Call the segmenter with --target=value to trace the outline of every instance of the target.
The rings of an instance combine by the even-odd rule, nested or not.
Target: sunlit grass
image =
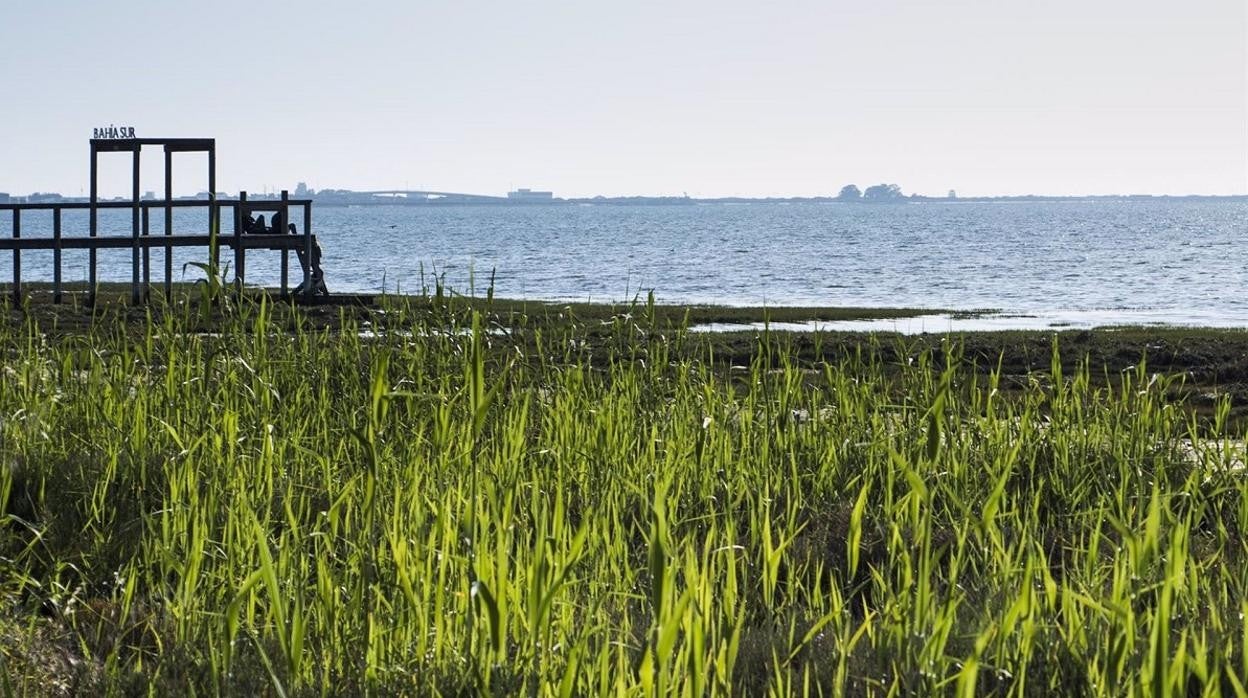
[[[1248,503],[1241,436],[1226,433],[1226,402],[1205,422],[1165,398],[1171,379],[1139,366],[1113,382],[1093,381],[1096,365],[1064,375],[1055,345],[1053,367],[1007,395],[993,366],[970,366],[955,344],[887,365],[871,347],[833,364],[797,364],[785,335],[761,334],[753,363],[736,371],[717,364],[698,338],[655,321],[652,305],[592,326],[478,312],[443,296],[395,304],[364,333],[345,315],[338,331],[317,330],[262,303],[243,303],[206,327],[197,303],[154,313],[135,330],[105,323],[70,337],[49,336],[32,321],[0,324],[0,565],[0,648],[5,692],[101,690],[293,694],[335,693],[736,694],[1244,694]]]

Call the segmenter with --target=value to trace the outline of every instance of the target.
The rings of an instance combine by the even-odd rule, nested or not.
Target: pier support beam
[[[140,279],[141,251],[139,242],[140,232],[140,150],[137,146],[132,152],[132,236],[133,240],[132,253],[131,305],[139,305],[141,301]]]
[[[20,249],[13,249],[13,276],[12,289],[13,299],[15,304],[20,304],[21,300],[21,258]],[[20,209],[13,209],[12,232],[12,236],[16,240],[21,238],[21,230]]]

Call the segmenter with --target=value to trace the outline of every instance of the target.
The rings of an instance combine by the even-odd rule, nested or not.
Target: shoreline
[[[855,333],[912,336],[1015,332],[1061,333],[1073,331],[1172,330],[1248,332],[1248,321],[1208,313],[1138,308],[1075,310],[1009,310],[988,308],[959,310],[940,308],[794,305],[790,306],[726,305],[710,303],[655,303],[653,313],[667,325],[686,323],[690,333],[725,333],[765,331],[803,333]],[[573,311],[578,317],[605,319],[647,306],[644,301],[628,302],[473,297],[451,293],[453,301],[484,309],[512,313]],[[52,304],[50,282],[23,283],[24,306],[36,313],[66,317],[86,314],[87,291],[84,283],[63,284],[64,303]],[[344,293],[317,298],[302,307],[323,306],[327,307],[354,306],[384,309],[387,305],[428,302],[435,297],[406,294],[368,294]],[[98,296],[106,308],[134,308],[128,305],[129,285],[122,282],[100,283]],[[245,294],[252,298],[267,296],[271,302],[288,303],[273,288],[247,287]],[[195,283],[174,283],[174,297],[192,298],[200,293]],[[14,308],[8,285],[0,284],[0,302]],[[163,304],[162,287],[153,287],[149,304]]]
[[[317,307],[352,307],[383,312],[393,306],[450,303],[501,314],[530,313],[570,313],[585,320],[605,320],[645,310],[665,327],[682,326],[692,332],[725,333],[764,331],[802,333],[853,333],[913,336],[922,335],[954,335],[1003,332],[1036,332],[1048,334],[1076,331],[1143,331],[1248,332],[1248,320],[1235,322],[1205,313],[1140,308],[1055,310],[960,309],[895,306],[744,305],[705,303],[671,303],[639,298],[630,301],[507,298],[465,294],[449,291],[438,294],[344,293],[315,298],[311,304],[294,303],[308,312]],[[53,304],[51,281],[24,282],[21,307],[13,305],[10,284],[0,283],[0,308],[60,317],[85,316],[120,310],[132,311],[165,306],[161,285],[152,285],[148,303],[132,307],[128,302],[130,285],[125,282],[98,283],[96,309],[87,306],[88,288],[84,282],[62,283],[63,303]],[[202,293],[202,283],[181,282],[173,284],[174,302],[196,301]],[[254,301],[265,296],[271,304],[291,304],[275,288],[247,286],[243,296]],[[223,291],[234,298],[234,291],[228,284]]]
[[[1145,363],[1151,373],[1182,376],[1171,397],[1185,399],[1197,414],[1210,414],[1225,397],[1234,421],[1248,421],[1248,328],[1185,326],[1146,326],[1010,328],[904,333],[885,328],[865,331],[843,327],[898,324],[928,317],[937,322],[952,316],[973,323],[992,317],[996,310],[958,312],[932,308],[766,307],[560,302],[463,296],[453,292],[426,296],[377,296],[371,305],[350,302],[297,306],[263,289],[247,289],[243,297],[257,308],[261,297],[268,299],[269,323],[278,331],[301,327],[319,332],[402,337],[413,320],[434,315],[455,331],[465,331],[475,310],[488,328],[508,336],[508,343],[534,352],[544,337],[563,336],[589,346],[589,358],[599,367],[610,363],[611,344],[621,325],[632,324],[636,335],[648,342],[669,342],[683,333],[687,355],[707,357],[722,370],[748,365],[761,355],[760,335],[777,336],[786,348],[785,362],[815,368],[866,352],[886,364],[903,364],[927,349],[942,356],[953,341],[960,349],[960,360],[985,375],[996,369],[1019,385],[1051,371],[1053,344],[1060,346],[1062,371],[1073,372],[1087,361],[1097,382],[1111,388],[1127,373]],[[52,305],[49,284],[28,284],[24,308],[14,308],[8,295],[0,295],[0,317],[11,323],[33,321],[50,336],[70,338],[123,323],[131,334],[140,334],[149,316],[156,322],[168,308],[181,308],[180,314],[199,304],[196,284],[176,284],[172,306],[154,291],[148,306],[129,306],[129,284],[101,284],[95,309],[82,305],[85,289],[67,290],[67,303]],[[220,328],[220,319],[200,328],[210,334]],[[718,325],[719,332],[697,331],[705,325]]]
[[[954,338],[981,367],[1000,364],[1005,372],[1020,374],[1048,370],[1054,341],[1062,348],[1063,364],[1072,369],[1083,359],[1112,372],[1130,369],[1145,359],[1152,370],[1184,374],[1197,385],[1233,388],[1236,404],[1248,405],[1248,328],[1187,325],[1139,325],[1030,327],[987,326],[1003,315],[994,310],[956,311],[935,308],[769,307],[561,302],[464,296],[452,292],[439,295],[377,296],[367,305],[352,295],[304,307],[279,298],[270,290],[248,288],[242,298],[256,308],[266,298],[271,322],[276,328],[301,326],[331,333],[364,330],[373,335],[402,331],[409,318],[433,314],[461,330],[470,313],[477,311],[488,326],[514,336],[517,341],[531,341],[534,333],[575,333],[591,343],[602,341],[620,324],[633,324],[638,335],[665,340],[684,334],[712,352],[717,363],[735,364],[749,361],[758,350],[758,335],[767,332],[787,339],[792,360],[814,364],[829,361],[868,345],[888,361],[921,347],[940,348]],[[199,286],[185,283],[175,285],[172,305],[153,289],[152,299],[146,306],[129,306],[129,284],[100,284],[96,307],[85,305],[85,287],[66,285],[64,304],[51,304],[50,284],[35,283],[25,286],[26,301],[18,308],[0,285],[0,323],[33,322],[52,336],[74,336],[124,323],[131,331],[175,308],[180,315],[201,304]],[[949,323],[980,324],[979,329],[944,329]],[[933,331],[906,332],[906,323]],[[211,320],[202,329],[210,332],[221,320]]]

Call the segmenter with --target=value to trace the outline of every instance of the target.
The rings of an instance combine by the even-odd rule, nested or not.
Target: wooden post
[[[90,185],[89,237],[95,238],[98,233],[97,213],[98,197],[98,151],[94,141],[91,145]],[[94,306],[96,298],[97,282],[96,272],[97,262],[97,250],[93,245],[88,252],[89,277],[88,282],[88,305]]]
[[[238,293],[242,294],[244,268],[244,253],[242,240],[243,228],[243,222],[248,214],[247,207],[247,195],[246,191],[240,191],[239,202],[235,209],[234,246],[235,280]]]
[[[221,214],[216,201],[216,173],[215,140],[209,145],[208,154],[209,221],[211,242],[210,247],[210,263],[214,269],[219,269],[219,250],[218,246],[221,221]]]
[[[289,250],[284,247],[281,251],[280,270],[281,298],[285,299],[289,297],[289,287],[288,283],[289,271],[289,257],[288,259]]]
[[[281,190],[281,205],[279,221],[275,223],[275,227],[278,233],[283,235],[287,234],[288,228],[289,195],[287,190]],[[289,295],[288,290],[288,256],[289,252],[284,246],[281,251],[281,297],[285,298]]]
[[[142,228],[141,232],[145,243],[142,247],[142,265],[143,269],[142,292],[142,297],[145,302],[148,300],[150,293],[150,247],[147,243],[150,236],[150,206],[142,207]]]
[[[54,266],[53,295],[53,300],[56,305],[62,303],[62,248],[61,239],[62,235],[61,224],[61,208],[53,208],[53,232],[54,246],[53,250]]]
[[[311,204],[306,202],[303,206],[303,240],[305,256],[304,270],[304,295],[307,299],[313,297],[314,291],[312,283],[313,263],[313,253],[311,227]]]
[[[132,274],[131,301],[132,305],[137,305],[141,302],[140,279],[141,256],[140,251],[140,148],[136,145],[132,155]]]
[[[12,293],[15,304],[19,304],[21,300],[21,254],[20,250],[16,246],[13,250],[13,286]],[[21,235],[20,216],[20,209],[14,208],[13,212],[12,235],[14,239],[20,239]]]
[[[221,212],[222,205],[210,200],[210,202],[210,221],[210,265],[215,269],[219,269],[219,250],[221,219],[222,219]]]
[[[216,173],[215,140],[210,146],[208,152],[208,177],[209,199],[210,204],[209,209],[209,225],[211,226],[215,223],[218,227],[220,224],[220,215],[215,206],[216,198]]]
[[[165,198],[164,225],[165,237],[172,236],[172,153],[166,145],[164,156],[165,176]],[[172,294],[171,282],[172,276],[172,247],[169,243],[164,246],[164,261],[165,275],[164,288],[166,300],[171,300]],[[210,220],[212,215],[210,206]]]

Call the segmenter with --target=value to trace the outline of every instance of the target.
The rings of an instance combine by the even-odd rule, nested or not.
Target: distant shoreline
[[[682,197],[606,197],[553,199],[548,201],[480,200],[408,200],[396,197],[383,200],[368,198],[311,197],[317,206],[486,206],[531,207],[602,205],[678,206],[729,204],[744,205],[766,204],[839,205],[870,207],[911,204],[936,204],[951,205],[973,203],[1116,203],[1183,202],[1248,203],[1248,195],[1139,195],[1043,196],[1027,195],[996,197],[940,197],[908,196],[880,201],[844,200],[833,197],[765,197],[761,198],[737,197],[704,198]]]
[[[709,198],[650,196],[636,196],[573,198],[555,198],[544,200],[522,200],[476,195],[465,198],[452,197],[425,199],[415,197],[377,196],[368,193],[337,190],[330,195],[314,194],[308,197],[316,206],[483,206],[532,207],[605,205],[681,206],[727,204],[745,205],[760,204],[829,204],[870,207],[909,204],[1028,203],[1177,203],[1185,202],[1248,203],[1248,194],[1230,195],[1128,195],[1049,196],[1045,195],[942,197],[910,195],[878,200],[860,199],[854,200],[835,197],[715,197]],[[89,203],[87,197],[66,197],[53,194],[34,194],[27,196],[13,196],[3,203]],[[280,195],[249,193],[251,201],[280,201]],[[174,201],[207,200],[207,194],[195,196],[175,197]],[[100,198],[100,202],[131,202],[127,197]],[[233,195],[219,191],[218,198],[229,199]]]

